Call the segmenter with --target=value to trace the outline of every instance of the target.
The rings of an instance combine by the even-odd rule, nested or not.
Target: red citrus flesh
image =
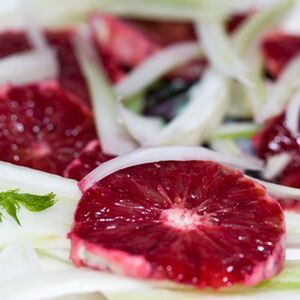
[[[268,71],[272,77],[277,78],[288,63],[300,53],[300,36],[285,33],[281,32],[276,32],[267,35],[264,39],[262,45],[262,51],[266,65]]]
[[[126,22],[113,17],[105,15],[96,14],[91,17],[90,22],[92,31],[94,32],[95,42],[98,48],[99,55],[100,55],[108,76],[112,82],[116,82],[123,78],[124,75],[130,70],[142,62],[143,60],[161,48],[158,45]]]
[[[69,30],[62,30],[58,31],[50,31],[45,33],[46,38],[56,54],[59,64],[59,81],[63,87],[65,89],[74,93],[81,99],[85,100],[85,102],[89,103],[89,94],[82,74],[73,49],[72,45],[73,31]],[[4,57],[24,51],[29,50],[31,46],[24,32],[16,31],[8,31],[0,33],[0,58]]]
[[[64,169],[79,153],[83,148],[87,142],[96,137],[92,115],[89,108],[85,105],[72,94],[67,92],[54,82],[46,82],[37,85],[33,85],[18,87],[7,86],[1,88],[0,95],[0,160],[45,171],[56,174],[62,175]]]
[[[283,113],[268,120],[260,132],[257,133],[252,139],[253,146],[256,152],[260,157],[265,159],[273,155],[285,152],[292,154],[292,160],[281,173],[273,180],[280,184],[297,188],[300,188],[300,147],[299,140],[295,138],[285,126],[285,113]],[[296,212],[300,212],[300,206],[299,201],[295,200],[279,199],[280,203],[285,210],[292,210]]]
[[[284,152],[290,153],[293,157],[292,161],[288,165],[282,173],[278,176],[277,181],[282,184],[298,188],[300,188],[300,146],[299,142],[290,132],[285,125],[285,113],[281,113],[281,114],[272,118],[267,121],[262,130],[255,135],[252,139],[252,143],[255,150],[258,155],[262,158],[266,158],[270,156]]]
[[[214,288],[229,287],[236,283],[247,285],[253,285],[276,274],[282,269],[284,256],[285,230],[283,213],[279,204],[267,194],[265,188],[253,181],[244,177],[241,172],[210,161],[197,161],[177,162],[171,161],[146,164],[125,169],[112,174],[95,184],[83,194],[76,211],[72,230],[69,236],[72,243],[71,258],[76,266],[88,266],[95,269],[106,270],[125,275],[142,278],[165,279],[195,286],[199,288],[210,287]]]
[[[93,140],[87,144],[85,148],[80,152],[79,156],[72,161],[64,171],[64,177],[75,179],[79,181],[94,169],[104,162],[113,158],[113,156],[108,155],[104,154],[98,141],[99,140]]]

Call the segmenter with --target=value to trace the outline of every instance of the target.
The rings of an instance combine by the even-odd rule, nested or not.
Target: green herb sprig
[[[21,206],[21,205],[31,212],[40,212],[45,210],[51,207],[55,204],[55,194],[51,193],[44,195],[37,195],[25,193],[19,193],[18,190],[8,190],[10,191],[0,192],[0,222],[4,221],[3,220],[3,213],[1,212],[1,208],[5,210],[17,223],[17,224],[21,225],[20,221],[18,217],[18,212]]]

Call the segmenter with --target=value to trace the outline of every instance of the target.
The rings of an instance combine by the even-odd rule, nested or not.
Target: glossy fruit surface
[[[284,246],[285,230],[283,213],[278,203],[267,194],[264,188],[253,181],[246,178],[240,172],[211,161],[197,161],[177,162],[172,161],[146,164],[125,169],[112,174],[95,184],[84,193],[77,208],[73,227],[69,236],[72,242],[71,258],[77,266],[85,265],[97,269],[106,270],[125,275],[142,278],[167,279],[181,283],[193,285],[199,288],[208,287],[217,288],[228,287],[236,283],[253,285],[278,273],[282,267],[284,256]]]
[[[0,160],[45,171],[56,174],[62,175],[64,169],[72,160],[78,156],[80,152],[88,142],[96,137],[93,121],[92,114],[89,108],[76,97],[62,89],[58,83],[52,81],[33,85],[17,87],[7,86],[1,88],[0,95]]]

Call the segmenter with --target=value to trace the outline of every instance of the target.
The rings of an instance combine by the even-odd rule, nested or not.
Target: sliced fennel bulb
[[[120,117],[133,138],[140,144],[144,144],[151,143],[152,138],[156,135],[159,134],[162,129],[164,124],[162,119],[158,117],[144,117],[131,111],[125,107],[122,103],[120,103],[118,109]]]
[[[281,174],[281,173],[287,166],[291,161],[293,157],[291,153],[283,152],[278,154],[277,154],[267,157],[266,164],[266,166],[263,172],[263,177],[268,180],[274,179],[275,178]]]
[[[58,74],[58,65],[56,59],[55,54],[50,48],[43,50],[30,50],[16,54],[8,56],[4,58],[0,59],[0,84],[11,83],[17,85],[21,85],[28,84],[47,79],[51,79],[55,78]]]
[[[225,30],[223,23],[217,22],[201,22],[196,25],[196,31],[198,35],[198,38],[202,46],[205,53],[213,67],[224,76],[235,79],[245,84],[249,85],[250,81],[248,77],[248,72],[247,67],[243,61],[239,58],[234,48],[232,48],[231,41],[228,35]]]
[[[267,119],[281,112],[288,102],[293,94],[297,89],[298,81],[299,83],[300,69],[300,56],[295,57],[297,58],[292,59],[282,72],[280,76],[274,84],[258,117],[258,122],[261,123],[265,122]]]
[[[140,116],[129,112],[127,114],[125,108],[121,112],[121,118],[125,126],[133,137],[137,139],[142,146],[182,145],[195,146],[200,144],[205,138],[209,131],[216,127],[222,120],[225,114],[229,99],[229,95],[228,91],[229,87],[226,79],[212,71],[208,70],[204,74],[202,79],[194,86],[190,92],[190,99],[188,103],[174,119],[158,131],[159,127],[158,122],[153,122],[152,118]],[[147,124],[147,137],[143,131],[143,127],[134,127],[135,120],[139,120],[139,123]]]
[[[140,281],[109,274],[102,272],[91,271],[70,269],[72,270],[65,270],[45,272],[41,272],[22,278],[16,278],[10,281],[0,283],[0,298],[8,300],[40,300],[77,294],[82,295],[93,292],[100,292],[105,295],[109,295],[109,293],[118,290],[119,292],[123,292],[147,287],[146,283]]]
[[[298,90],[296,94],[293,96],[288,105],[286,111],[285,122],[286,126],[294,137],[298,138],[296,137],[299,135],[300,107],[300,90]]]
[[[233,35],[233,41],[234,47],[238,53],[242,54],[247,52],[252,43],[257,41],[261,36],[262,33],[264,33],[265,29],[272,26],[277,23],[292,6],[296,2],[293,0],[275,0],[267,5],[265,8],[254,14],[242,23],[235,33]]]
[[[248,75],[252,85],[243,85],[240,87],[244,90],[245,100],[247,100],[251,112],[254,117],[255,121],[259,121],[259,114],[260,114],[267,96],[267,88],[265,83],[265,79],[263,62],[260,51],[260,46],[259,42],[266,29],[271,27],[278,23],[278,22],[291,7],[294,2],[293,0],[286,0],[282,1],[274,1],[274,3],[270,3],[267,7],[247,18],[233,34],[232,41],[234,48],[238,54],[244,56],[244,61],[249,67]]]
[[[153,137],[149,144],[145,144],[145,146],[176,145],[184,145],[195,146],[200,144],[211,130],[215,128],[222,120],[225,114],[229,99],[228,83],[227,80],[210,70],[207,70],[203,77],[192,89],[190,93],[190,99],[188,103],[176,117],[168,124],[163,128],[159,134]]]
[[[163,75],[176,68],[188,62],[193,59],[201,56],[201,51],[198,43],[194,42],[183,42],[174,44],[159,51],[155,53],[143,62],[132,71],[123,79],[115,85],[114,90],[117,95],[125,98],[138,92],[142,90],[158,79]]]
[[[226,139],[245,138],[249,138],[255,134],[258,130],[259,126],[250,122],[229,122],[219,126],[219,127],[211,131],[207,137],[207,140],[222,139]]]
[[[243,159],[216,152],[203,147],[168,146],[170,147],[164,147],[142,148],[121,156],[115,158],[103,163],[100,165],[81,180],[79,184],[82,191],[85,191],[89,188],[96,182],[117,171],[133,166],[162,161],[181,161],[204,160],[211,160],[245,169],[254,170],[262,170],[262,165],[261,161],[248,161],[243,158]]]
[[[11,245],[1,250],[0,255],[0,284],[16,278],[30,275],[41,271],[42,267],[38,256],[30,244],[24,244],[16,243],[15,245]]]
[[[114,14],[126,17],[130,16],[139,18],[144,17],[161,19],[182,20],[193,21],[201,19],[208,19],[212,20],[219,19],[223,19],[230,14],[234,12],[243,10],[253,6],[253,0],[236,0],[226,1],[212,0],[208,1],[204,0],[166,0],[162,1],[158,0],[149,1],[145,0],[86,0],[82,1],[64,0],[32,0],[32,11],[36,17],[38,22],[43,26],[51,26],[72,25],[84,20],[91,12],[97,11]],[[22,13],[19,7],[19,2],[15,0],[2,0],[0,3],[0,29],[22,25],[21,18]],[[261,4],[261,0],[255,2]]]
[[[75,180],[66,179],[59,176],[50,174],[24,167],[16,166],[8,163],[0,162],[0,190],[19,189],[20,192],[38,194],[55,193],[57,202],[50,209],[38,213],[29,211],[21,208],[19,212],[19,217],[22,227],[4,214],[4,219],[0,226],[0,247],[22,241],[30,241],[37,248],[61,248],[65,249],[69,247],[69,243],[66,239],[66,235],[70,229],[76,205],[81,196],[79,189]]]
[[[113,155],[117,155],[128,152],[136,148],[136,144],[120,121],[118,115],[118,109],[117,98],[104,75],[101,65],[98,59],[90,39],[88,28],[82,27],[77,36],[74,42],[77,56],[87,82],[91,96],[96,122],[96,127],[102,148],[105,153]]]

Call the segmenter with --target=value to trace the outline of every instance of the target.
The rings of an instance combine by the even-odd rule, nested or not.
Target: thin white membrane
[[[58,67],[55,55],[51,49],[48,49],[43,51],[35,50],[30,50],[20,53],[8,56],[4,58],[0,59],[0,84],[11,83],[15,85],[21,85],[33,83],[39,81],[53,78],[57,77],[58,73]]]
[[[285,120],[285,124],[287,128],[294,137],[297,137],[299,133],[300,109],[300,90],[298,90],[296,94],[293,96],[288,105],[286,111]]]
[[[120,96],[125,98],[138,92],[142,90],[158,79],[163,75],[176,68],[186,63],[195,58],[201,57],[201,51],[199,46],[197,42],[184,42],[180,43],[174,44],[155,53],[143,62],[132,71],[128,75],[115,85],[114,90],[116,94]]]
[[[87,81],[91,97],[95,115],[96,127],[102,148],[105,153],[113,155],[119,155],[130,151],[136,148],[137,146],[119,119],[117,98],[109,84],[102,70],[102,67],[98,59],[90,38],[90,33],[87,27],[81,27],[74,41],[75,48],[79,63]]]
[[[227,155],[210,150],[206,148],[200,147],[170,146],[172,147],[164,147],[142,148],[121,156],[115,158],[102,164],[91,172],[81,180],[79,184],[82,191],[85,191],[98,181],[120,170],[133,166],[156,162],[167,161],[177,161],[210,160],[250,170],[261,170],[263,166],[259,162],[255,164],[253,161],[248,162],[247,160]]]
[[[300,56],[295,57],[297,58],[292,59],[289,63],[285,68],[273,86],[259,115],[257,119],[258,123],[263,123],[269,118],[278,114],[282,111],[288,102],[295,91],[295,90],[299,89],[300,65]]]

